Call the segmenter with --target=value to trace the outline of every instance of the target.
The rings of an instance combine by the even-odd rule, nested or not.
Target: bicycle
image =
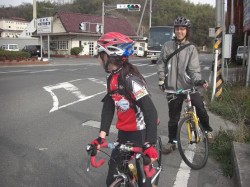
[[[202,168],[206,165],[208,158],[208,144],[207,133],[203,128],[196,113],[196,109],[195,106],[192,106],[190,95],[191,94],[198,92],[196,88],[194,86],[193,88],[184,90],[181,89],[174,93],[166,97],[169,99],[168,103],[177,98],[177,95],[184,94],[186,98],[185,100],[186,104],[185,108],[184,109],[184,113],[182,118],[179,122],[178,124],[177,135],[177,143],[180,154],[185,163],[191,168],[197,170]]]
[[[138,178],[136,168],[134,165],[135,158],[139,163],[140,167],[140,171],[142,175],[142,180],[144,184],[146,180],[146,177],[151,178],[151,185],[158,185],[160,174],[162,170],[161,161],[161,156],[162,156],[161,152],[162,144],[161,139],[159,136],[157,139],[156,149],[158,153],[158,159],[154,163],[150,164],[150,158],[142,153],[142,148],[134,146],[132,143],[128,142],[124,144],[119,144],[118,142],[108,143],[106,142],[101,145],[101,148],[118,149],[120,154],[119,156],[122,156],[123,160],[122,165],[116,165],[117,174],[114,175],[114,180],[109,187],[138,187]],[[86,149],[90,157],[89,161],[87,164],[87,170],[89,172],[90,164],[95,168],[99,168],[105,163],[105,159],[101,158],[100,160],[96,161],[96,156],[97,150],[95,145],[88,144]],[[100,149],[98,150],[107,155],[112,159],[111,155],[109,155],[105,152]]]

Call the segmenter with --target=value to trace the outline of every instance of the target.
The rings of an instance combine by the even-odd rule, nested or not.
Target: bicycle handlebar
[[[183,94],[187,95],[191,93],[195,93],[198,92],[196,87],[192,87],[192,88],[187,89],[183,90],[185,89],[180,89],[174,92],[172,91],[169,96],[168,94],[166,98],[170,101],[167,102],[170,102],[178,97],[175,95]]]
[[[129,146],[124,144],[112,143],[105,142],[99,146],[101,147],[99,148],[108,148],[113,149],[117,146],[119,145],[119,150],[124,151],[132,152],[136,153],[140,153],[140,154],[143,159],[143,170],[140,163],[140,169],[145,172],[146,176],[146,177],[151,178],[155,173],[156,172],[154,168],[152,167],[151,166],[151,160],[148,156],[143,154],[143,149],[140,147],[133,146]],[[97,154],[92,155],[93,152],[97,151],[97,147],[95,145],[89,144],[88,143],[86,150],[90,155],[90,163],[94,168],[98,168],[102,166],[105,162],[105,159],[101,158],[101,159],[97,161],[96,158],[96,156]],[[89,171],[89,168],[87,168],[87,171]],[[143,176],[143,174],[145,173],[141,172]],[[144,176],[141,178],[145,178]]]

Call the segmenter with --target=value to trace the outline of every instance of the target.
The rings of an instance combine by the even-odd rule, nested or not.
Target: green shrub
[[[218,133],[214,136],[214,143],[210,147],[210,153],[216,160],[220,162],[222,169],[224,175],[232,177],[233,173],[233,164],[231,158],[232,142],[234,141],[244,143],[250,143],[250,128],[249,130],[250,124],[250,89],[243,86],[239,86],[239,83],[234,85],[230,86],[223,85],[222,94],[211,102],[210,97],[211,99],[211,91],[207,92],[204,96],[209,110],[217,114],[226,119],[230,120],[236,124],[236,130],[232,131],[227,130],[227,131],[220,129]]]
[[[73,47],[73,49],[72,47],[70,51],[71,55],[79,55],[83,50],[83,48],[81,47]]]
[[[211,98],[211,92],[208,92],[206,96],[206,101],[208,105],[209,110],[218,114],[226,119],[227,119],[237,124],[244,119],[246,124],[246,125],[250,125],[248,121],[249,121],[250,117],[250,87],[246,87],[237,85],[234,85],[230,86],[223,86],[223,89],[222,93],[219,98],[216,99],[212,102],[208,99]]]
[[[231,158],[231,155],[232,143],[234,140],[233,132],[231,131],[227,131],[221,130],[215,135],[214,139],[214,143],[210,146],[210,153],[213,157],[213,158],[221,163],[222,170],[224,175],[227,176],[232,177],[233,173],[233,166]]]
[[[29,58],[31,56],[30,53],[22,51],[12,51],[0,50],[0,59],[3,60],[14,60],[24,58]]]

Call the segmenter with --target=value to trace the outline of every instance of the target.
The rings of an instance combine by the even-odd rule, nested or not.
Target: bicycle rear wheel
[[[195,170],[203,168],[206,164],[208,157],[208,141],[205,132],[200,124],[199,122],[199,124],[200,130],[201,128],[200,135],[200,141],[197,143],[189,143],[188,134],[188,125],[193,125],[194,127],[194,121],[190,118],[192,117],[184,117],[179,123],[177,133],[177,142],[179,151],[182,158],[187,165],[191,168]]]

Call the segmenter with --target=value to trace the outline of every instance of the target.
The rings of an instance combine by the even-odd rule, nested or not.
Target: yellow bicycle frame
[[[198,119],[197,115],[193,112],[192,111],[190,112],[186,112],[185,116],[188,117],[186,116],[191,116],[191,118],[193,121],[195,125],[196,132],[198,133],[198,128],[199,130],[198,125]],[[189,144],[192,140],[192,135],[189,122],[187,120],[186,123],[188,134],[188,136]],[[200,140],[199,136],[200,135],[196,134],[196,142],[199,142]]]

